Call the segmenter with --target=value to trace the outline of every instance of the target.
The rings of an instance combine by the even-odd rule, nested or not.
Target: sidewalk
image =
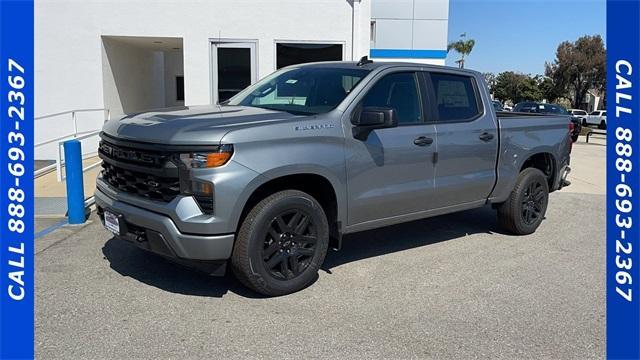
[[[53,171],[36,179],[34,184],[35,196],[35,215],[38,217],[54,217],[65,216],[67,208],[66,199],[66,181],[58,182],[56,172]],[[102,167],[98,166],[83,173],[84,193],[85,198],[91,197],[94,192],[96,179]],[[100,159],[96,156],[83,161],[83,168],[97,162]]]

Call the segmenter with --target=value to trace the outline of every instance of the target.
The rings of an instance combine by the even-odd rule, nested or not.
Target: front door
[[[492,109],[483,108],[477,83],[472,76],[441,72],[433,72],[425,75],[432,99],[431,103],[436,125],[438,160],[436,164],[435,188],[436,194],[431,201],[435,209],[453,206],[476,205],[486,200],[492,190],[496,180],[496,166],[498,146],[498,137],[496,120]]]
[[[213,103],[220,103],[230,98],[257,80],[255,43],[249,42],[214,42],[212,45],[212,61]]]
[[[429,209],[429,200],[433,196],[434,180],[433,154],[435,147],[435,127],[425,120],[422,97],[425,91],[416,72],[395,72],[381,77],[370,87],[359,104],[359,108],[372,107],[392,108],[397,115],[398,126],[393,128],[379,129],[372,131],[364,141],[348,137],[346,153],[349,211],[349,225],[358,225],[366,227],[366,222],[379,221],[393,223],[393,218]]]

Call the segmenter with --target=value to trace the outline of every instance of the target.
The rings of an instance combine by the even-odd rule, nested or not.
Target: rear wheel
[[[260,202],[248,213],[241,226],[234,247],[231,263],[234,274],[244,285],[264,295],[275,296],[291,293],[307,287],[317,278],[317,273],[324,260],[329,245],[329,230],[327,218],[320,204],[309,194],[295,190],[287,190],[273,194]]]
[[[604,130],[606,129],[606,124],[605,120],[601,120],[600,124],[599,124],[598,128]]]
[[[501,227],[510,232],[519,235],[531,234],[536,230],[542,221],[546,212],[548,201],[548,196],[549,190],[546,176],[539,169],[533,168],[527,168],[520,173],[516,184],[508,199],[498,207],[498,220]]]

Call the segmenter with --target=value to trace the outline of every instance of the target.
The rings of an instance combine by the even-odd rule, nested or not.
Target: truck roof
[[[401,67],[406,67],[406,66],[423,68],[430,70],[441,70],[443,69],[466,73],[473,75],[478,75],[479,72],[471,70],[448,66],[424,64],[411,62],[401,62],[373,61],[360,66],[358,66],[358,62],[354,61],[328,61],[324,62],[314,62],[287,66],[292,68],[309,67],[343,68],[351,68],[355,69],[357,68],[371,70],[382,68]]]

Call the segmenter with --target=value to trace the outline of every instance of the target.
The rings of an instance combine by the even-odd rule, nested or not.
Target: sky
[[[466,33],[468,38],[475,39],[476,43],[474,49],[465,61],[465,67],[482,72],[490,72],[515,71],[527,74],[544,74],[544,61],[551,62],[555,59],[556,49],[561,42],[567,40],[572,42],[584,35],[601,35],[606,41],[606,0],[560,0],[556,1],[534,0],[450,0],[449,19],[449,42],[458,40],[461,33]],[[454,61],[460,58],[454,50],[447,55],[446,63],[450,66],[456,66]]]

